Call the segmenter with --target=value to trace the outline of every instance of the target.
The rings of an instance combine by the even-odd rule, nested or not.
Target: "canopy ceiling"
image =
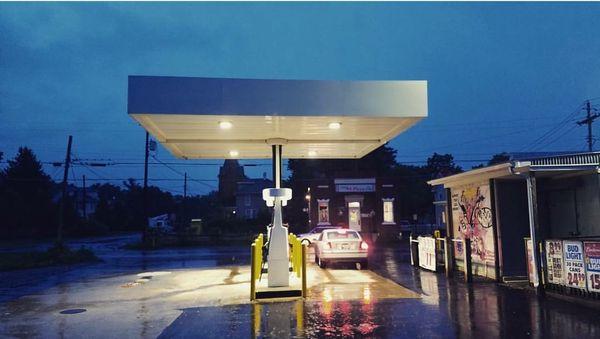
[[[130,76],[128,92],[128,113],[177,157],[190,159],[201,158],[271,158],[271,144],[283,144],[283,158],[360,158],[409,128],[427,115],[427,81],[349,81],[281,80]],[[221,122],[230,123],[230,128],[221,128]],[[340,126],[329,126],[338,122]]]

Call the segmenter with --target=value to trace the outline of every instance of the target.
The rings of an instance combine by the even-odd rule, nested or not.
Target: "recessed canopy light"
[[[331,124],[330,122],[328,126],[330,130],[331,129],[335,129],[334,130],[342,128],[341,127],[341,123],[339,122],[331,122]]]
[[[235,150],[231,150],[229,153],[230,156],[233,157],[237,157],[239,154],[239,152]]]
[[[229,121],[220,121],[219,123],[219,127],[222,129],[228,129],[232,128],[233,124]]]
[[[317,156],[317,152],[313,150],[309,150],[311,151],[308,151],[308,155],[309,157],[313,157]]]

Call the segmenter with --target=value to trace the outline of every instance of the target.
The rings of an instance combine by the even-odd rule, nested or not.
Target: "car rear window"
[[[341,231],[328,232],[327,235],[328,239],[332,240],[341,239],[359,239],[359,236],[357,232],[353,231],[345,231],[341,230]]]
[[[313,229],[312,233],[320,233],[327,229],[330,229],[326,227],[318,227],[314,229]]]

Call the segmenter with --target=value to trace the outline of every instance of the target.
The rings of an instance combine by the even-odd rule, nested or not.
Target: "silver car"
[[[327,264],[334,262],[345,262],[356,263],[357,269],[367,268],[368,264],[368,245],[357,231],[346,229],[329,229],[322,232],[315,244],[315,261],[321,268],[325,268]]]
[[[303,234],[299,234],[298,237],[302,243],[307,245],[309,246],[316,241],[321,234],[324,230],[332,229],[336,229],[340,227],[334,226],[319,226],[314,228],[309,232]]]

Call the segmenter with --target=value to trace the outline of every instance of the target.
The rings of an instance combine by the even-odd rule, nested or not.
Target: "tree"
[[[56,209],[52,199],[52,183],[49,176],[45,174],[40,163],[31,149],[22,146],[13,160],[9,160],[7,168],[1,172],[3,179],[0,183],[0,213],[2,232],[6,237],[48,235],[53,234],[56,223]]]
[[[128,210],[124,203],[124,195],[122,190],[120,187],[107,183],[102,184],[96,184],[91,186],[90,191],[97,191],[98,203],[92,218],[97,222],[107,226],[112,231],[126,230],[125,225],[128,218]]]
[[[496,164],[505,163],[511,160],[511,155],[505,152],[503,152],[493,155],[493,156],[488,162],[488,166],[494,165]]]
[[[449,154],[441,154],[435,153],[429,158],[428,158],[426,167],[427,171],[431,176],[431,178],[443,177],[462,172],[462,168],[454,163],[453,155]]]
[[[472,169],[476,169],[503,163],[510,162],[511,158],[510,154],[503,152],[493,155],[492,158],[488,161],[487,165],[483,164],[483,163],[476,165],[472,166],[471,170]]]

